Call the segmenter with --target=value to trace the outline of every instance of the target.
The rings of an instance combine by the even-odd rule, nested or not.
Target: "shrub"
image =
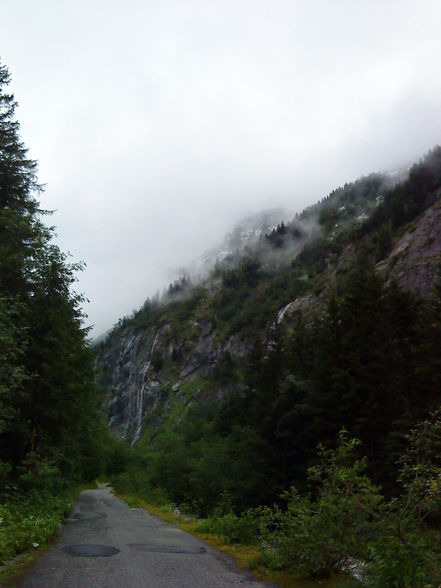
[[[406,542],[399,538],[395,525],[370,544],[370,560],[367,566],[365,584],[371,588],[382,588],[386,587],[395,588],[438,588],[441,584],[441,566],[440,557],[433,552],[433,539],[415,530],[407,535]]]
[[[200,522],[197,527],[197,531],[211,533],[222,536],[227,543],[238,543],[248,545],[256,543],[258,538],[258,521],[255,511],[249,510],[237,515],[231,511],[227,513],[219,515],[214,514]]]
[[[344,432],[340,436],[340,444],[335,451],[320,450],[321,464],[308,470],[309,480],[317,485],[315,498],[310,495],[301,496],[295,487],[282,496],[287,502],[287,507],[283,510],[278,506],[262,508],[261,512],[260,527],[267,564],[274,568],[289,569],[302,576],[311,577],[327,577],[334,570],[340,569],[349,556],[364,559],[368,556],[367,543],[375,533],[384,507],[383,499],[378,490],[365,475],[366,462],[357,458],[356,452],[359,442],[353,439],[348,441]]]

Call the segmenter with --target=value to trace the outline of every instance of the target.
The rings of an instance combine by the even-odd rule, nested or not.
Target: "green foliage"
[[[26,495],[34,492],[55,495],[61,491],[63,484],[63,480],[60,469],[52,462],[42,459],[39,455],[34,452],[29,454],[21,463],[17,469],[18,476],[15,482],[20,495]]]
[[[364,450],[369,458],[371,470],[377,480],[385,483],[397,473],[395,463],[405,444],[404,435],[432,404],[436,395],[433,387],[441,385],[441,371],[428,364],[427,358],[436,352],[429,338],[431,319],[423,303],[392,284],[387,286],[376,273],[368,258],[361,256],[351,267],[329,299],[326,309],[317,322],[311,340],[312,370],[310,378],[310,409],[314,418],[313,435],[317,441],[331,442],[342,427],[347,427],[362,441]]]
[[[422,534],[420,530],[409,533],[405,542],[397,535],[395,526],[391,526],[383,531],[369,547],[369,561],[366,571],[366,585],[373,588],[382,588],[386,586],[393,588],[434,588],[440,585],[441,578],[440,555],[434,551],[435,537]]]
[[[317,486],[313,496],[309,495],[302,496],[295,487],[283,495],[287,503],[286,510],[278,506],[264,508],[262,512],[261,527],[262,536],[268,547],[267,552],[274,567],[289,568],[302,576],[317,577],[328,576],[332,570],[340,569],[349,556],[363,559],[366,555],[366,544],[374,533],[383,509],[383,499],[378,490],[365,474],[366,466],[365,460],[357,458],[358,442],[341,434],[339,445],[335,451],[320,450],[320,464],[309,469],[308,478]]]
[[[72,507],[72,495],[68,493],[59,493],[54,495],[38,488],[27,495],[22,495],[2,500],[0,507],[0,563],[3,563],[16,554],[29,550],[37,548],[45,543],[58,532],[65,517],[70,511]]]
[[[12,432],[17,424],[17,417],[21,403],[26,399],[23,390],[23,386],[27,378],[26,371],[23,364],[27,345],[27,336],[21,317],[25,309],[24,305],[19,302],[11,302],[6,298],[0,298],[0,435],[8,431]]]
[[[411,169],[407,180],[386,192],[380,204],[365,224],[362,232],[369,232],[390,225],[394,230],[410,222],[440,198],[438,191],[441,185],[441,147],[437,146],[427,154],[425,158],[419,163],[414,165]]]
[[[133,459],[134,451],[130,447],[126,441],[118,440],[112,436],[109,439],[104,452],[104,471],[107,475],[116,476],[126,471],[129,464]]]
[[[210,516],[201,520],[197,525],[195,531],[212,534],[221,536],[226,543],[236,543],[244,545],[258,544],[258,519],[254,510],[248,509],[239,514],[236,514],[232,496],[229,492],[223,491],[220,496],[218,503]]]
[[[409,444],[407,450],[401,458],[401,467],[399,479],[404,491],[404,500],[403,511],[406,518],[415,518],[420,525],[432,512],[441,513],[441,408],[430,414],[416,425],[409,433]]]
[[[376,588],[391,586],[398,588],[431,587],[439,586],[441,582],[441,558],[436,527],[426,524],[427,519],[438,526],[441,505],[441,414],[439,409],[429,414],[409,432],[408,447],[401,457],[399,477],[401,492],[400,497],[392,501],[389,514],[384,523],[384,530],[369,546],[369,557],[367,569],[367,584]]]
[[[374,587],[412,588],[438,586],[441,579],[441,557],[436,545],[435,535],[426,528],[415,504],[422,506],[428,515],[439,509],[439,496],[432,502],[434,484],[438,488],[441,470],[420,470],[410,485],[399,499],[385,500],[366,474],[366,460],[357,458],[359,442],[341,433],[339,444],[335,450],[320,449],[320,463],[309,469],[308,475],[313,487],[313,493],[301,495],[295,487],[283,495],[288,504],[283,509],[278,505],[261,509],[259,522],[265,551],[262,560],[268,566],[278,569],[290,569],[301,576],[316,577],[329,576],[332,570],[344,569],[348,561],[364,562],[361,571],[365,584]],[[429,452],[437,450],[433,440],[426,439],[426,447]],[[407,453],[413,454],[416,446],[413,437]],[[431,430],[439,429],[439,423],[431,419]],[[401,476],[408,476],[406,457]],[[427,427],[427,422],[418,426],[417,431]],[[424,499],[420,493],[422,486],[426,489]],[[414,484],[417,478],[423,479]]]
[[[258,543],[258,520],[253,510],[248,510],[237,516],[232,510],[221,514],[215,510],[212,516],[202,520],[196,527],[196,531],[205,533],[209,533],[221,536],[226,543],[236,543],[244,545],[253,545]]]
[[[439,482],[441,472],[431,457],[440,458],[437,449],[437,434],[439,430],[439,414],[418,425],[411,437],[408,450],[403,457],[401,480],[406,479],[410,462],[414,463],[415,449],[425,446],[422,462],[432,461],[431,469],[425,469],[416,476],[424,478],[424,483],[403,485],[404,493],[398,498],[386,499],[367,475],[367,459],[360,456],[360,441],[349,438],[345,431],[341,431],[336,449],[319,448],[317,463],[308,469],[308,492],[293,487],[282,495],[282,502],[254,509],[238,510],[234,503],[234,496],[228,491],[219,492],[217,502],[210,514],[196,523],[195,531],[221,536],[225,543],[259,546],[261,555],[254,564],[274,570],[287,570],[299,577],[322,580],[347,567],[349,563],[358,562],[364,585],[375,587],[416,588],[437,586],[441,580],[440,552],[437,548],[437,534],[427,527],[415,504],[424,505],[424,512],[433,515],[439,506],[439,500],[429,501],[433,486]],[[165,492],[152,483],[150,461],[144,459],[144,469],[140,468],[140,455],[132,452],[131,461],[125,473],[116,477],[118,491],[133,494],[171,510],[176,510],[175,504]],[[187,501],[178,508],[180,512],[194,512],[195,504]],[[194,495],[195,490],[190,483],[188,496]],[[425,498],[421,497],[420,490],[424,487],[426,491]]]

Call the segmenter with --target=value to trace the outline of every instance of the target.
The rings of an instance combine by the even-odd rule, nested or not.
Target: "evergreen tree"
[[[36,177],[36,163],[27,158],[27,150],[21,141],[19,135],[19,124],[14,118],[15,110],[17,105],[14,96],[4,91],[11,80],[7,70],[0,62],[0,287],[3,294],[9,296],[23,294],[26,289],[26,276],[32,267],[30,263],[42,240],[47,236],[37,218],[38,204],[33,194],[40,189]]]
[[[105,436],[99,405],[99,395],[94,383],[91,358],[80,305],[83,299],[71,291],[79,265],[69,265],[58,247],[51,242],[52,230],[43,225],[39,205],[35,196],[41,188],[36,179],[36,163],[27,158],[27,151],[19,137],[19,124],[14,118],[16,103],[13,96],[5,91],[10,78],[6,68],[0,64],[0,352],[0,459],[4,469],[17,476],[27,469],[38,470],[39,464],[50,462],[70,479],[92,474],[91,457],[99,462],[97,444]]]

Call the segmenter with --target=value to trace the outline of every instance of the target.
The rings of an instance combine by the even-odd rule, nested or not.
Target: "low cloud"
[[[40,180],[48,185],[41,206],[57,211],[50,221],[57,225],[60,246],[88,264],[77,286],[91,299],[86,309],[98,335],[170,281],[174,271],[213,246],[249,211],[282,206],[295,212],[325,196],[334,188],[369,172],[399,167],[416,159],[441,140],[441,76],[432,63],[441,50],[441,7],[437,1],[354,2],[234,0],[212,2],[167,0],[161,2],[133,0],[60,3],[53,0],[23,1],[2,6],[0,56],[11,71],[24,140],[40,164]]]

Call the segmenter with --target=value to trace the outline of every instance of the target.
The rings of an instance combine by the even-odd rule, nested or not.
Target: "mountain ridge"
[[[210,276],[193,287],[185,280],[174,284],[164,302],[147,300],[142,309],[132,317],[123,319],[97,348],[96,368],[99,372],[98,381],[104,389],[111,428],[134,443],[139,441],[144,430],[151,436],[174,411],[177,422],[193,403],[208,400],[218,404],[243,388],[245,366],[257,334],[266,340],[272,325],[283,322],[302,308],[307,314],[318,309],[326,293],[336,285],[354,258],[360,246],[369,248],[380,274],[415,293],[427,296],[434,284],[441,245],[441,234],[437,227],[441,226],[440,185],[431,191],[424,187],[425,198],[409,213],[408,195],[401,197],[399,191],[413,190],[413,183],[429,169],[434,168],[432,181],[441,185],[439,169],[440,149],[436,147],[424,160],[412,168],[404,181],[397,181],[397,175],[373,174],[333,191],[327,198],[255,239],[252,246],[218,259]],[[306,222],[318,229],[307,234],[303,229]],[[391,218],[384,222],[382,215],[391,213]]]

